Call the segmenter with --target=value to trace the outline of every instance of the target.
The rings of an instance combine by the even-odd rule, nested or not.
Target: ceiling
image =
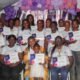
[[[0,0],[0,10],[1,10],[5,7],[11,4],[13,4],[17,2],[18,1],[20,0]]]

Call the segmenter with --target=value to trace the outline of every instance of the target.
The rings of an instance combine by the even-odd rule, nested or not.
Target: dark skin
[[[34,50],[35,54],[39,53],[40,49],[40,47],[36,46],[32,49]],[[34,78],[34,80],[43,80],[43,78]],[[39,64],[44,66],[44,68],[46,63],[42,64],[43,63],[39,63]]]
[[[46,52],[48,45],[48,43],[50,43],[54,44],[54,41],[49,40],[46,38],[45,37],[44,46]],[[51,23],[51,29],[52,33],[56,33],[57,29],[57,26],[53,23]]]
[[[56,49],[61,50],[61,49],[63,46],[63,39],[61,37],[57,37],[55,40]],[[63,67],[66,67],[69,71],[72,66],[74,61],[72,60],[74,60],[73,57],[74,56],[68,56],[68,57],[70,64],[66,66]]]
[[[38,20],[37,25],[37,29],[38,31],[42,31],[44,27],[44,24],[42,20]]]
[[[51,21],[50,20],[46,20],[46,28],[51,28]]]
[[[1,60],[4,64],[8,66],[13,67],[17,66],[22,60],[23,56],[23,54],[19,53],[18,52],[19,60],[21,61],[14,63],[8,64],[8,65],[4,63],[4,55],[1,55]],[[7,46],[12,47],[15,45],[16,41],[12,36],[8,41],[9,43],[10,44]]]

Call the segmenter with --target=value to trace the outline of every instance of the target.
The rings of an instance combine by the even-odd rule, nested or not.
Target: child
[[[30,59],[30,66],[31,64],[30,69],[31,67],[30,72],[30,77],[34,79],[32,80],[44,80],[45,70],[44,69],[46,62],[45,58],[45,54],[40,52],[40,46],[37,44],[35,44],[33,50],[34,50],[34,54],[35,56],[33,60],[31,61]],[[41,57],[40,58],[40,56],[41,56]]]

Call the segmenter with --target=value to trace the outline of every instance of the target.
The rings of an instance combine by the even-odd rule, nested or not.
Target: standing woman
[[[58,80],[59,72],[61,75],[61,80],[67,80],[68,73],[73,63],[73,57],[71,52],[68,47],[67,47],[63,44],[63,40],[62,37],[58,36],[55,38],[55,47],[53,47],[53,48],[50,55],[49,54],[50,60],[50,64],[51,76],[51,80]]]
[[[28,20],[30,24],[31,30],[36,30],[37,29],[37,25],[36,27],[34,21],[34,16],[32,14],[28,14],[30,15],[27,15],[27,20]]]
[[[23,51],[24,51],[28,44],[28,38],[31,36],[30,25],[29,21],[26,19],[25,18],[22,22],[22,28],[19,32],[18,37],[18,42],[22,47]]]
[[[28,46],[24,51],[24,62],[26,65],[24,75],[25,79],[28,80],[29,76],[30,77],[29,73],[30,71],[29,62],[30,58],[30,54],[34,54],[34,52],[33,48],[36,43],[36,39],[32,36],[31,35],[28,39]],[[42,52],[43,52],[43,51],[42,50]]]
[[[24,67],[24,64],[23,66],[22,61],[23,55],[20,47],[16,45],[16,37],[14,35],[10,35],[9,37],[8,35],[8,42],[9,44],[7,46],[3,47],[3,49],[1,55],[2,58],[1,59],[2,75],[2,79],[5,80],[19,80],[19,77],[20,73]],[[12,57],[15,56],[17,57]]]

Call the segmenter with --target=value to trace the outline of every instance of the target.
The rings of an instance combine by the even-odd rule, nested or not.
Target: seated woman
[[[3,48],[1,55],[1,64],[2,72],[2,76],[3,78],[1,79],[6,80],[19,80],[19,75],[23,68],[24,68],[24,64],[22,64],[22,61],[23,55],[20,47],[16,45],[16,37],[13,35],[9,35],[8,38],[8,45],[4,47]]]
[[[63,44],[63,40],[62,37],[58,36],[55,38],[55,45],[52,50],[51,53],[50,55],[49,53],[50,60],[49,65],[50,63],[49,67],[50,65],[51,76],[51,80],[58,80],[58,76],[60,72],[61,76],[61,80],[67,80],[68,73],[73,63],[73,56],[71,52],[68,47]]]
[[[25,79],[28,80],[30,78],[30,80],[32,80],[34,79],[30,77],[30,65],[29,62],[30,58],[30,54],[33,54],[34,52],[33,48],[34,48],[35,43],[36,45],[36,39],[32,36],[31,35],[28,39],[28,47],[25,49],[24,54],[24,62],[26,65],[24,75]],[[47,75],[48,71],[46,67],[45,69],[45,73],[44,77],[45,79],[43,80],[47,80],[48,73]],[[40,50],[43,54],[44,53],[44,49],[41,47],[40,46]],[[46,63],[48,61],[48,57],[46,57]]]

